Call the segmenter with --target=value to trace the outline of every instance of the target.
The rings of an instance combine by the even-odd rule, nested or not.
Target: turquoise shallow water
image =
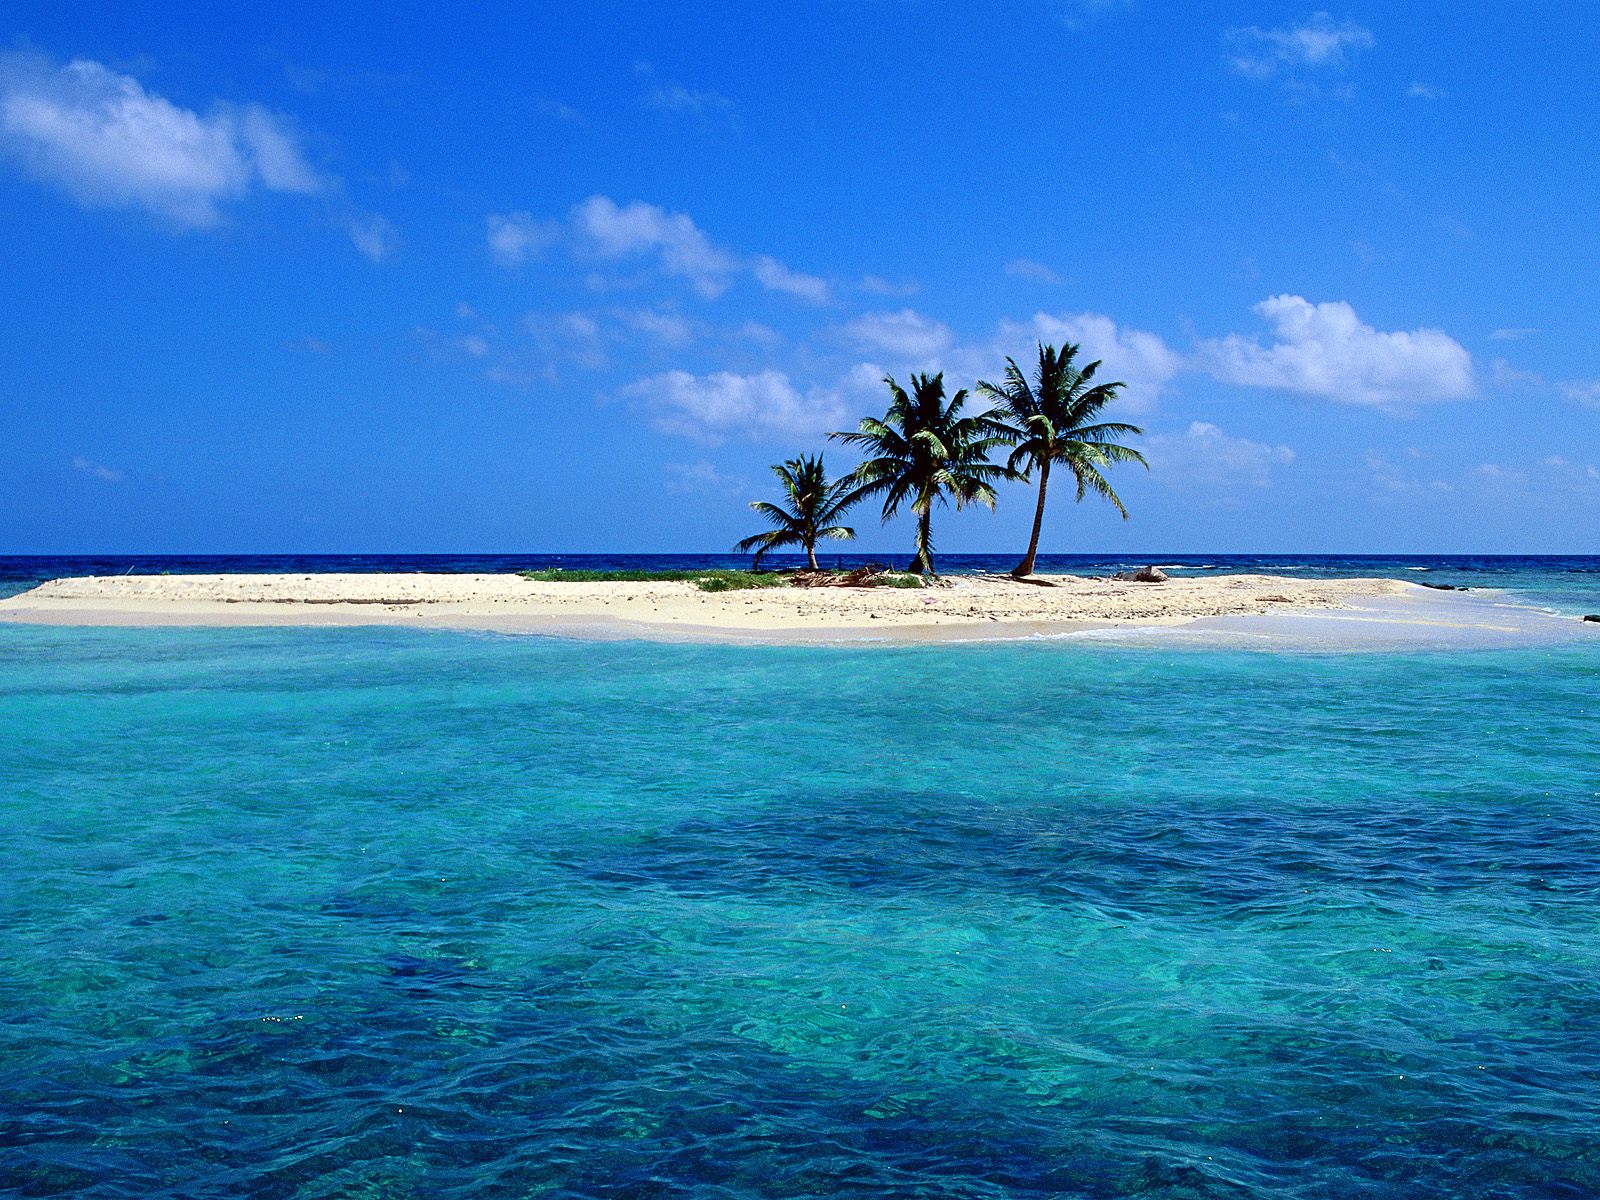
[[[0,626],[0,1190],[26,1195],[342,1197],[593,1196],[1592,1197],[1600,1187],[1600,640],[1517,651],[1320,655],[1062,644],[866,649],[646,645],[373,630],[83,630]]]

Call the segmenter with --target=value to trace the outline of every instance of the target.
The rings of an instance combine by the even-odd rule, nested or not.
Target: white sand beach
[[[878,637],[900,640],[947,637],[1008,637],[1078,628],[1181,625],[1201,619],[1342,610],[1364,601],[1436,598],[1417,586],[1387,578],[1312,580],[1260,575],[1176,578],[1157,584],[1068,576],[1044,576],[1036,583],[995,576],[953,576],[925,589],[783,587],[708,593],[687,582],[534,582],[516,574],[318,574],[138,575],[57,579],[0,602],[0,620],[67,625],[399,625],[603,636],[779,640]]]

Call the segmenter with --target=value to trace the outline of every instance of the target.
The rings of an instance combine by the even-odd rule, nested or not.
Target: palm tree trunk
[[[813,543],[806,543],[805,548],[808,562],[808,566],[811,571],[819,571],[820,569],[815,555]]]
[[[916,542],[916,556],[908,569],[911,573],[930,575],[934,573],[931,546],[931,505],[919,515]]]
[[[1047,458],[1041,465],[1037,504],[1029,543],[1025,556],[1011,573],[1014,577],[1023,578],[1034,574],[1038,542],[1040,537],[1049,477],[1050,462]]]

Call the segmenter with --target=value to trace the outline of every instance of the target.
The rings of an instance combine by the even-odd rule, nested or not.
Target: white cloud
[[[601,258],[616,259],[655,254],[664,272],[684,278],[705,298],[714,298],[724,293],[739,262],[732,253],[715,246],[685,213],[670,213],[658,206],[637,200],[621,207],[608,196],[595,195],[576,206],[571,214],[574,228]]]
[[[1079,364],[1100,361],[1104,364],[1096,376],[1101,381],[1120,380],[1127,385],[1120,398],[1132,412],[1151,410],[1164,387],[1185,366],[1183,358],[1154,333],[1120,327],[1109,317],[1091,312],[1057,315],[1038,311],[1028,323],[1002,322],[996,356],[1012,356],[1029,376],[1038,358],[1033,344],[1041,341],[1059,347],[1068,343],[1080,346]]]
[[[1560,455],[1549,455],[1540,460],[1540,465],[1547,470],[1538,473],[1541,484],[1553,483],[1569,489],[1575,485],[1587,492],[1591,483],[1600,479],[1600,467],[1575,461]],[[1494,464],[1486,464],[1479,471],[1495,479],[1524,480],[1527,476],[1525,472],[1500,467]]]
[[[1586,380],[1569,380],[1558,382],[1557,387],[1563,398],[1592,407],[1600,407],[1600,379],[1590,379]]]
[[[835,393],[815,386],[802,394],[784,373],[771,369],[747,375],[723,371],[699,376],[678,369],[638,381],[622,389],[619,395],[652,412],[657,429],[706,443],[720,442],[729,432],[753,436],[809,436],[840,427],[844,409]]]
[[[73,457],[72,465],[75,470],[106,482],[121,482],[124,478],[123,472],[90,460],[81,456]]]
[[[1447,98],[1448,94],[1444,89],[1419,81],[1413,81],[1408,88],[1407,95],[1412,98],[1423,99],[1433,101],[1441,100]]]
[[[1229,436],[1214,424],[1194,420],[1182,434],[1159,434],[1146,438],[1141,448],[1154,475],[1166,485],[1181,489],[1208,489],[1238,486],[1265,487],[1270,485],[1274,468],[1291,465],[1297,457],[1290,447]]]
[[[1500,328],[1491,332],[1490,339],[1497,341],[1519,341],[1543,331],[1537,328]]]
[[[1495,358],[1491,364],[1489,375],[1489,383],[1496,389],[1544,390],[1549,384],[1543,375],[1515,367],[1503,358]]]
[[[1486,463],[1479,466],[1478,473],[1484,477],[1493,481],[1505,483],[1518,483],[1525,482],[1527,477],[1525,473],[1514,468],[1492,463]]]
[[[770,350],[780,346],[783,341],[782,335],[768,325],[754,321],[745,321],[736,332],[737,337],[754,343]]]
[[[320,197],[335,207],[337,223],[362,253],[375,260],[386,256],[394,241],[393,227],[381,216],[344,213],[339,179],[316,170],[305,158],[293,120],[256,104],[213,103],[204,115],[146,90],[137,79],[90,60],[74,60],[61,67],[36,52],[0,53],[0,154],[16,160],[29,175],[61,188],[85,207],[143,210],[185,229],[211,228],[224,221],[223,205],[258,191]]]
[[[1230,48],[1230,65],[1239,73],[1251,79],[1261,80],[1310,68],[1339,68],[1348,64],[1350,54],[1372,47],[1376,41],[1370,31],[1349,21],[1337,22],[1326,12],[1318,12],[1299,25],[1266,29],[1254,26],[1231,29],[1224,37]]]
[[[747,491],[747,484],[743,479],[726,474],[709,461],[701,460],[691,463],[670,463],[663,466],[667,489],[673,492],[688,494],[731,494]]]
[[[574,311],[560,314],[528,313],[520,322],[521,328],[531,336],[540,352],[548,357],[566,359],[587,370],[601,370],[609,365],[607,346],[599,320],[589,313]]]
[[[857,286],[864,293],[893,297],[905,297],[917,294],[921,289],[920,285],[914,281],[905,281],[895,282],[876,275],[868,275],[861,278]]]
[[[666,345],[679,346],[687,345],[694,339],[695,327],[692,322],[676,313],[653,309],[614,309],[611,316],[628,328],[652,338]]]
[[[697,115],[724,114],[733,111],[737,105],[732,99],[714,91],[691,90],[679,84],[674,83],[655,87],[646,92],[642,98],[642,103],[647,107],[664,111]]]
[[[1100,17],[1133,7],[1135,0],[1056,0],[1061,19],[1068,28],[1076,30],[1083,28]]]
[[[1440,330],[1423,328],[1407,332],[1381,332],[1360,321],[1352,307],[1343,301],[1314,304],[1298,296],[1282,295],[1258,303],[1253,310],[1270,324],[1277,340],[1269,345],[1238,335],[1199,343],[1198,350],[1203,367],[1222,382],[1290,391],[1348,404],[1395,408],[1468,397],[1476,390],[1474,368],[1468,350]]]
[[[491,214],[486,219],[486,235],[491,256],[502,266],[515,267],[541,255],[558,240],[560,233],[559,225],[555,221],[539,220],[527,212],[515,212],[507,214]]]
[[[393,253],[397,240],[397,233],[392,223],[382,215],[371,214],[364,216],[349,215],[340,222],[359,252],[373,262],[381,262]]]
[[[205,227],[221,222],[219,202],[240,197],[257,184],[270,190],[303,193],[318,191],[324,182],[302,158],[287,122],[259,107],[217,107],[206,117],[146,91],[135,79],[89,60],[76,60],[59,68],[41,56],[23,53],[0,56],[0,147],[38,178],[58,185],[87,207],[143,208],[184,226]]]
[[[906,308],[895,312],[877,312],[864,314],[849,321],[841,328],[844,335],[855,344],[870,351],[879,351],[899,359],[913,360],[918,366],[948,351],[954,340],[952,332],[947,325]]]
[[[581,111],[571,105],[560,101],[547,98],[543,98],[536,101],[536,106],[541,113],[556,120],[581,125],[585,122]]]
[[[770,256],[762,255],[747,259],[713,242],[686,213],[672,213],[656,205],[637,200],[621,206],[609,197],[596,194],[575,207],[570,218],[578,239],[601,259],[615,260],[654,255],[664,273],[686,279],[700,296],[712,300],[727,290],[735,275],[748,271],[762,288],[820,305],[829,299],[830,288],[824,279],[795,271]]]
[[[1369,450],[1363,458],[1373,484],[1389,492],[1413,495],[1426,492],[1447,493],[1455,490],[1451,484],[1442,480],[1424,480],[1395,465],[1377,452]],[[1407,458],[1420,461],[1424,456],[1415,446],[1407,449]]]
[[[757,280],[765,290],[787,294],[813,304],[826,304],[829,299],[829,287],[826,281],[818,277],[793,271],[782,263],[768,256],[760,256],[754,260],[752,271]]]
[[[1004,272],[1008,276],[1046,284],[1058,284],[1062,282],[1061,277],[1047,265],[1027,258],[1018,258],[1007,263],[1004,268]]]

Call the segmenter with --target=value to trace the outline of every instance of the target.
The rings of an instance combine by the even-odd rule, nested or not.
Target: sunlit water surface
[[[657,645],[384,630],[84,630],[0,626],[0,1186],[22,1195],[342,1197],[615,1196],[1594,1197],[1600,1184],[1600,639],[1518,650],[1339,655],[1070,643],[870,649]]]

